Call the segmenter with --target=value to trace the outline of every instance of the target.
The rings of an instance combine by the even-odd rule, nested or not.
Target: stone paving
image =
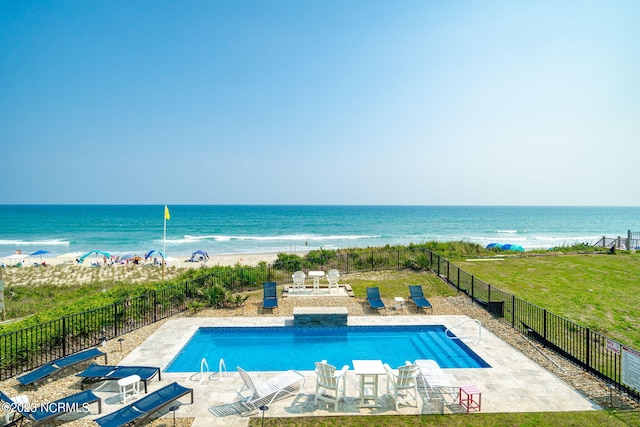
[[[553,375],[510,346],[486,329],[482,328],[480,342],[465,341],[470,348],[491,365],[491,368],[475,369],[445,369],[454,386],[474,385],[482,391],[482,412],[586,411],[600,408]],[[359,386],[358,378],[351,369],[347,375],[346,399],[336,411],[324,402],[314,406],[315,378],[314,367],[310,366],[308,371],[300,371],[307,377],[304,386],[298,393],[273,402],[265,413],[266,417],[316,416],[335,415],[373,415],[459,413],[463,410],[451,396],[440,396],[421,388],[418,407],[402,403],[396,413],[392,401],[386,394],[386,378],[380,377],[380,408],[361,408],[357,407]],[[194,389],[195,401],[194,405],[182,404],[176,412],[176,417],[194,417],[193,426],[248,426],[248,416],[258,413],[239,413],[238,405],[234,405],[237,390],[243,384],[239,374],[229,366],[229,372],[221,376],[203,376],[193,373],[162,373],[162,382],[152,381],[149,385],[149,392],[174,381]],[[257,317],[178,318],[166,321],[160,328],[122,360],[119,364],[126,365],[160,366],[164,369],[199,326],[283,326],[292,324],[293,317],[266,316]],[[348,325],[420,325],[439,324],[450,327],[470,318],[462,315],[376,315],[372,316],[349,316]],[[103,399],[103,414],[122,407],[117,397],[117,385],[106,384],[93,390]],[[475,322],[468,322],[455,329],[458,336],[478,336],[478,327]],[[256,382],[271,376],[273,372],[250,372]],[[217,370],[217,362],[210,361],[212,370]]]

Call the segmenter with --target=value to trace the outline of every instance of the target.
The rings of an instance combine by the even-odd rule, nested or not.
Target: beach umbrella
[[[152,250],[145,254],[145,260],[151,257],[155,254],[156,254],[162,258],[164,259],[165,258],[165,254],[161,251],[157,250]]]
[[[45,250],[39,250],[37,251],[32,253],[28,256],[39,256],[50,253],[49,251]]]
[[[193,253],[192,254],[191,261],[193,262],[198,258],[205,260],[209,259],[208,253],[202,250],[198,250]],[[196,257],[199,255],[201,257]]]
[[[107,258],[111,258],[111,256],[109,253],[102,251],[97,250],[93,250],[91,251],[90,251],[81,256],[78,260],[78,261],[81,265],[85,258],[91,255],[101,255]]]
[[[42,255],[50,253],[49,251],[45,250],[39,250],[30,254],[30,256],[38,256],[40,257],[40,261],[42,264]]]

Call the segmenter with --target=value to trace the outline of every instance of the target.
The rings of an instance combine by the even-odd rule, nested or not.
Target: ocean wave
[[[0,240],[0,245],[15,246],[43,246],[48,245],[46,246],[53,245],[68,245],[71,243],[68,241],[64,241],[57,239],[52,240],[39,240],[35,241],[13,240]]]
[[[512,230],[509,229],[505,230],[495,230],[496,233],[503,234],[517,234],[518,232],[518,230]]]
[[[354,240],[379,238],[382,236],[372,235],[319,235],[297,234],[291,235],[267,236],[252,236],[230,235],[202,235],[198,236],[190,235],[185,235],[180,239],[167,239],[166,242],[173,245],[184,244],[192,244],[196,242],[211,240],[220,242],[237,241],[292,241],[292,242],[336,240]],[[155,242],[162,242],[161,239]]]

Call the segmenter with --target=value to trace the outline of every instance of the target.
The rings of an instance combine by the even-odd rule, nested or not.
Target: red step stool
[[[476,410],[479,412],[481,409],[481,391],[475,386],[468,385],[466,386],[461,386],[459,392],[459,404],[465,409],[468,414],[472,410]]]

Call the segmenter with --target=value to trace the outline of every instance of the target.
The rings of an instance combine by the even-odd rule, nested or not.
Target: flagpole
[[[162,266],[162,280],[164,283],[165,277],[165,264],[166,262],[164,257],[166,257],[166,230],[167,216],[166,214],[167,208],[166,204],[165,206],[165,211],[163,216],[164,218],[164,222],[163,245],[163,249]]]

